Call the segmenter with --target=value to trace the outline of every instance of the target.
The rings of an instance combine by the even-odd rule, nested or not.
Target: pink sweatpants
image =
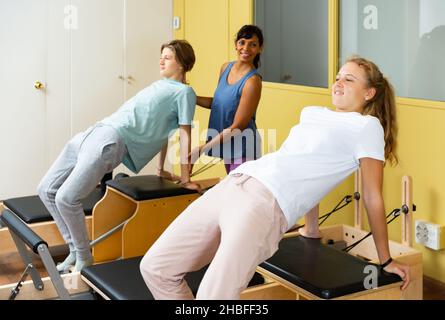
[[[273,255],[278,248],[278,244],[287,228],[286,219],[274,197],[267,188],[255,179],[245,175],[239,174],[235,176],[228,176],[218,184],[192,203],[165,231],[142,259],[140,269],[145,282],[156,299],[194,299],[193,295],[184,278],[186,273],[198,270],[211,263],[200,285],[196,299],[239,299],[241,292],[246,288],[258,265]]]

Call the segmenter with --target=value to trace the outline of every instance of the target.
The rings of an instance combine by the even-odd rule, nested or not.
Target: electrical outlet
[[[416,242],[434,250],[439,250],[445,248],[445,227],[422,220],[415,220],[415,238]]]

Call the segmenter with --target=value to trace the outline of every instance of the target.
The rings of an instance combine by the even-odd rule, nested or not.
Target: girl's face
[[[172,80],[182,81],[183,77],[183,69],[181,65],[177,61],[174,53],[171,49],[166,47],[162,51],[159,64],[160,64],[160,75],[165,78],[174,79]]]
[[[375,88],[368,88],[365,70],[355,63],[353,62],[349,62],[342,66],[342,67],[337,75],[336,80],[332,87],[332,101],[337,110],[337,111],[348,112],[357,112],[362,113],[364,106],[368,100],[372,99],[376,92]]]
[[[253,63],[255,57],[260,53],[261,53],[261,45],[260,47],[258,36],[254,35],[249,39],[242,38],[236,41],[235,46],[236,51],[238,56],[238,60],[242,62],[249,63]]]

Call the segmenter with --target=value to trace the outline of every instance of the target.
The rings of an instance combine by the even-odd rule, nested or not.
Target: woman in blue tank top
[[[203,154],[223,159],[227,174],[245,161],[257,159],[261,156],[261,139],[255,121],[256,112],[261,95],[262,83],[261,76],[257,73],[263,42],[262,30],[253,25],[245,25],[238,31],[235,43],[235,47],[238,57],[236,61],[225,63],[221,68],[219,81],[213,97],[197,97],[197,104],[202,107],[211,109],[206,143],[194,149],[191,154],[192,164]]]

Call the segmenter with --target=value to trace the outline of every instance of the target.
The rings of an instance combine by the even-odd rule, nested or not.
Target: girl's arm
[[[190,181],[190,171],[191,165],[189,156],[191,147],[191,125],[180,125],[180,153],[181,175],[181,185],[186,188],[196,190],[200,192],[201,190],[199,184],[194,183]]]
[[[209,142],[194,149],[191,155],[192,164],[199,158],[200,154],[223,142],[228,141],[228,139],[241,133],[247,126],[257,109],[261,97],[262,83],[260,77],[256,76],[252,76],[246,83],[243,89],[241,98],[232,125],[228,128],[225,129],[219,134],[214,137]]]
[[[168,141],[163,148],[161,150],[159,154],[157,169],[158,175],[164,170],[164,165],[167,151],[168,145]]]
[[[210,109],[211,109],[211,107],[213,99],[212,97],[205,97],[197,96],[197,105],[198,105],[205,108]]]
[[[302,236],[310,238],[318,238],[320,237],[319,226],[319,204],[317,204],[314,208],[309,211],[305,216],[305,223],[304,227],[300,228],[298,228],[298,231]]]
[[[391,258],[389,248],[387,228],[384,204],[382,193],[383,175],[383,162],[372,158],[362,158],[360,162],[362,174],[364,202],[368,217],[368,219],[372,232],[380,263],[383,264]],[[384,268],[385,271],[397,274],[401,277],[404,283],[403,284],[402,289],[406,288],[409,282],[409,268],[394,261],[393,261]]]

